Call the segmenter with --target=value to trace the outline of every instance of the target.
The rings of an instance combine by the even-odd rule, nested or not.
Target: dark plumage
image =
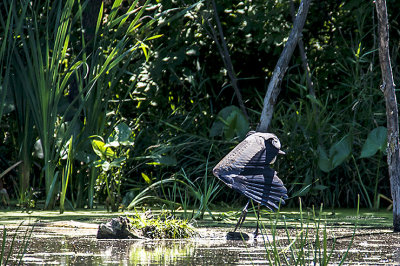
[[[256,202],[272,210],[278,209],[279,204],[284,204],[284,200],[287,199],[287,190],[275,171],[268,166],[274,163],[278,154],[285,154],[281,150],[281,145],[279,140],[276,135],[270,133],[250,132],[250,134],[219,162],[213,170],[213,174],[231,188],[241,193]],[[244,217],[239,220],[238,226],[244,219]],[[243,212],[247,212],[247,204]]]

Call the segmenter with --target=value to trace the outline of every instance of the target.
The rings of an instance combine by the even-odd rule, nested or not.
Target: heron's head
[[[256,133],[260,136],[266,141],[271,143],[277,150],[278,148],[278,153],[280,154],[284,154],[286,153],[281,150],[281,145],[280,141],[276,135],[272,133]]]
[[[278,154],[283,154],[284,156],[285,152],[281,150],[281,145],[280,141],[276,135],[272,134],[271,135],[273,136],[268,139],[270,140],[272,145],[276,148],[278,149]]]
[[[281,145],[280,141],[276,135],[271,133],[257,133],[267,142],[268,142],[274,147],[278,150],[278,154],[280,154],[284,155],[285,153],[285,152],[281,150]],[[276,156],[271,160],[270,164],[273,164],[276,160]]]

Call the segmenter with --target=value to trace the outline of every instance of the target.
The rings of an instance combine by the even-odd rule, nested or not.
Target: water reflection
[[[178,261],[183,262],[187,261],[194,255],[195,245],[193,242],[171,241],[160,241],[158,242],[148,242],[143,244],[139,243],[132,244],[129,248],[129,261],[131,265],[141,265],[156,264],[167,265],[176,264]]]
[[[59,264],[63,265],[78,264],[100,264],[105,265],[109,264],[130,265],[169,265],[208,264],[212,265],[223,264],[265,264],[266,262],[262,243],[253,242],[229,241],[222,239],[169,240],[154,240],[150,241],[134,240],[97,240],[93,238],[51,238],[47,239],[41,238],[33,238],[30,246],[23,260],[25,265],[44,264]]]
[[[397,247],[394,252],[393,259],[396,263],[400,263],[400,247]]]
[[[229,241],[224,238],[226,233],[221,233],[215,237],[199,238],[188,240],[98,240],[93,236],[68,236],[35,231],[23,260],[24,265],[52,264],[67,265],[85,264],[90,265],[207,265],[221,265],[225,264],[234,265],[263,265],[268,264],[264,243],[261,238],[257,241],[251,240],[246,242],[240,241]],[[354,262],[372,265],[387,263],[400,262],[400,234],[392,233],[367,234],[365,229],[362,234],[356,237],[347,257],[346,264]],[[346,250],[351,238],[343,238],[336,244],[332,259],[333,263],[339,261]],[[18,262],[16,256],[11,260],[11,264]],[[12,240],[8,240],[9,247]]]

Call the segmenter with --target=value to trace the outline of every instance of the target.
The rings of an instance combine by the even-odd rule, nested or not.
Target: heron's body
[[[270,168],[270,164],[274,163],[278,154],[284,152],[280,151],[281,145],[278,138],[274,134],[257,132],[248,136],[231,151],[217,164],[213,170],[213,174],[225,183],[229,187],[241,193],[250,199],[260,204],[265,206],[271,210],[277,209],[280,204],[284,204],[284,200],[287,199],[287,190],[284,186],[283,182],[278,178],[276,171]]]

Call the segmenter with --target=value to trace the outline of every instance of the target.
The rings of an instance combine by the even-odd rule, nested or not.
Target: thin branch
[[[233,88],[239,104],[239,106],[246,118],[248,119],[248,116],[245,105],[244,105],[241,93],[237,82],[238,80],[235,72],[233,66],[230,55],[228,50],[220,20],[218,16],[217,9],[216,5],[214,0],[211,0],[212,8],[213,6],[214,18],[217,26],[218,34],[214,29],[209,20],[207,20],[211,32],[207,31],[216,44],[219,52],[223,60],[224,64],[229,76],[231,85]]]
[[[277,99],[281,89],[280,85],[288,67],[288,64],[291,57],[301,35],[302,30],[306,19],[309,7],[311,0],[302,0],[299,7],[293,27],[290,33],[289,37],[277,63],[274,70],[273,75],[269,83],[266,95],[264,99],[264,103],[259,125],[257,131],[263,132],[267,132],[269,125],[271,121],[275,103],[277,102]]]
[[[302,62],[302,66],[304,71],[306,75],[307,86],[309,91],[309,94],[315,97],[315,92],[313,83],[311,77],[311,73],[308,62],[307,57],[304,46],[303,38],[299,38],[298,42],[298,46]],[[293,23],[295,22],[295,17],[296,19],[295,12],[294,1],[292,0],[290,3],[290,11]]]

